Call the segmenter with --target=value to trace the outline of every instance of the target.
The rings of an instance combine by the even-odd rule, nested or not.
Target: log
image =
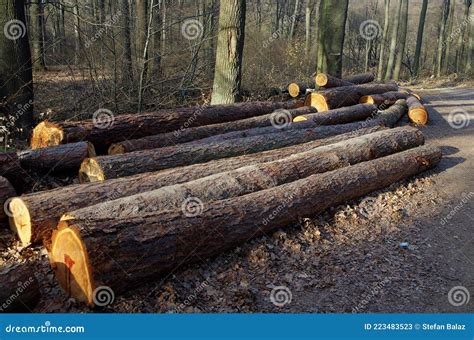
[[[369,118],[377,112],[377,107],[373,105],[369,104],[357,104],[357,105],[330,110],[323,112],[312,114],[308,114],[296,117],[295,117],[293,121],[311,121],[316,124],[321,125],[325,125],[344,124]]]
[[[203,126],[185,129],[178,131],[144,137],[139,139],[134,139],[112,144],[109,149],[109,154],[119,154],[141,150],[153,149],[175,144],[183,143],[206,138],[210,136],[227,133],[233,131],[244,130],[252,128],[268,126],[275,124],[289,122],[296,116],[316,112],[316,109],[311,107],[301,107],[301,108],[286,110],[278,110],[270,114],[230,122]]]
[[[375,80],[375,76],[374,73],[369,72],[367,73],[358,74],[347,76],[344,79],[344,80],[354,84],[362,84],[369,83]]]
[[[417,93],[416,93],[409,89],[404,88],[399,90],[401,91],[399,92],[403,92],[413,96],[419,100],[421,103],[422,101],[422,100],[421,96]]]
[[[4,177],[0,176],[0,225],[7,221],[8,217],[8,215],[12,215],[11,214],[7,209],[7,207],[5,207],[5,203],[6,203],[8,199],[16,196],[16,192],[14,188],[10,182]]]
[[[429,117],[428,113],[424,106],[415,96],[411,95],[410,95],[407,100],[408,110],[408,116],[410,121],[415,124],[420,125],[425,125],[428,123]]]
[[[267,114],[279,109],[292,109],[303,105],[297,101],[291,102],[250,102],[221,105],[212,105],[172,109],[166,109],[148,113],[136,114],[110,115],[108,123],[102,122],[96,123],[93,119],[75,122],[51,122],[45,121],[39,124],[34,128],[31,139],[31,148],[34,149],[62,144],[84,141],[88,141],[94,144],[97,152],[105,148],[105,152],[111,143],[182,129],[189,127],[206,125],[231,121]]]
[[[6,178],[12,184],[16,191],[20,193],[24,191],[27,187],[26,178],[30,176],[22,169],[18,156],[16,152],[4,152],[0,154],[0,175]]]
[[[103,215],[128,216],[136,215],[181,207],[185,201],[196,198],[202,203],[240,196],[298,180],[314,174],[321,173],[382,157],[422,145],[424,141],[424,136],[418,129],[411,127],[402,127],[394,129],[385,130],[353,138],[336,143],[311,149],[279,160],[251,165],[201,178],[187,182],[164,187],[154,190],[86,207],[80,210],[81,216],[89,215],[98,217]]]
[[[366,128],[328,138],[259,153],[225,159],[221,159],[202,164],[198,164],[151,173],[146,173],[123,178],[113,179],[103,182],[97,182],[68,186],[46,191],[38,192],[14,198],[9,205],[9,209],[16,213],[10,220],[10,226],[15,232],[24,246],[43,241],[48,245],[51,235],[51,231],[57,226],[60,216],[66,212],[78,209],[98,203],[153,190],[166,186],[187,182],[218,173],[233,170],[244,166],[257,164],[261,162],[269,162],[284,158],[288,156],[318,147],[335,143],[348,139],[383,130],[379,125],[370,128]]]
[[[0,312],[4,313],[23,312],[31,312],[38,303],[40,298],[39,284],[35,276],[35,271],[31,264],[19,264],[21,265],[14,266],[1,270],[0,275],[0,285],[3,289],[0,289],[0,299],[1,303],[0,308]]]
[[[402,99],[407,99],[409,95],[409,93],[392,91],[393,92],[388,92],[381,94],[374,94],[363,96],[361,97],[359,102],[362,103],[368,103],[373,104],[377,106],[387,105],[391,105],[394,104],[397,100]]]
[[[335,77],[325,73],[317,73],[315,77],[315,81],[317,86],[326,88],[331,88],[345,86],[350,86],[354,85],[354,83]]]
[[[92,304],[94,288],[100,285],[108,286],[117,294],[150,281],[183,265],[217,255],[252,238],[288,225],[300,218],[319,214],[328,208],[386,187],[397,181],[416,175],[438,164],[441,157],[440,149],[429,146],[424,146],[374,160],[312,176],[286,184],[238,197],[206,203],[193,217],[187,217],[181,208],[130,216],[82,216],[80,211],[70,212],[63,216],[52,238],[52,247],[49,255],[53,270],[62,288],[77,300]]]
[[[365,95],[376,94],[398,90],[398,85],[395,83],[389,83],[387,84],[366,84],[350,86],[345,86],[327,90],[309,93],[306,99],[306,105],[315,107],[320,112],[345,106],[349,106],[358,104],[361,97]]]
[[[190,142],[162,148],[138,151],[124,154],[101,156],[84,160],[79,171],[79,178],[81,182],[90,182],[134,175],[140,173],[157,171],[174,167],[206,162],[216,159],[233,157],[245,154],[250,154],[316,140],[356,130],[365,127],[380,125],[382,123],[374,120],[373,122],[353,123],[304,129],[290,129],[276,133],[224,140],[208,141],[200,143]]]
[[[295,98],[306,94],[306,90],[310,89],[314,89],[314,84],[308,83],[303,83],[293,82],[288,85],[288,92],[291,97]]]
[[[398,122],[407,112],[407,104],[405,100],[401,99],[396,101],[394,105],[382,111],[379,111],[377,115],[377,119],[383,121],[385,126],[393,128]]]
[[[96,156],[94,146],[88,142],[78,142],[67,144],[54,146],[31,150],[27,150],[18,152],[18,156],[20,161],[21,166],[25,169],[41,172],[63,173],[69,171],[78,171],[82,162],[85,158],[94,157]]]

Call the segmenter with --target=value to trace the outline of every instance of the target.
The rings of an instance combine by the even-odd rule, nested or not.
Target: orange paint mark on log
[[[72,267],[75,263],[69,255],[65,254],[64,257],[64,262],[68,269],[71,270]]]

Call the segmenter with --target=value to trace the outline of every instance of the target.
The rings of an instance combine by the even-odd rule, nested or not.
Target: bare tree
[[[439,77],[442,75],[442,71],[443,61],[445,53],[446,47],[446,37],[447,23],[449,15],[450,7],[450,0],[443,0],[443,7],[440,27],[438,41],[437,57],[436,72],[436,76]]]
[[[415,51],[414,62],[414,76],[418,78],[419,72],[420,58],[423,41],[424,30],[427,10],[428,6],[428,0],[423,0],[423,2],[419,20],[416,45]]]
[[[402,4],[402,8],[400,22],[400,26],[399,35],[400,39],[396,56],[394,69],[393,74],[393,79],[398,80],[400,76],[401,68],[405,51],[406,38],[407,34],[408,24],[408,18],[409,0],[401,0]]]
[[[402,1],[400,0],[397,9],[396,14],[393,16],[391,38],[390,46],[389,55],[386,72],[385,77],[386,80],[391,79],[393,75],[393,71],[395,64],[396,55],[398,38],[399,26],[401,15]]]

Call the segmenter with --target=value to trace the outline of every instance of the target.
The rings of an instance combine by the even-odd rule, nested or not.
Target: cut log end
[[[79,170],[79,179],[81,183],[96,182],[105,180],[105,176],[100,166],[94,158],[86,158],[82,163]]]
[[[410,109],[408,113],[408,116],[411,122],[418,125],[426,125],[428,122],[428,115],[427,111],[423,108],[416,108],[414,109]]]
[[[109,147],[108,152],[109,155],[124,154],[125,152],[125,148],[123,145],[119,144],[113,144]]]
[[[329,110],[329,106],[328,105],[325,97],[318,93],[311,93],[309,94],[310,100],[310,106],[314,107],[316,108],[318,112],[324,112]]]
[[[293,122],[297,122],[308,121],[306,120],[308,119],[303,116],[298,116],[294,118],[293,121]]]
[[[374,100],[373,96],[367,95],[369,96],[362,96],[359,102],[362,104],[375,104],[375,100]]]
[[[30,145],[32,149],[36,149],[45,147],[50,146],[61,145],[64,138],[64,134],[61,128],[55,124],[45,121],[40,123],[34,128],[32,133]]]
[[[95,157],[97,156],[96,151],[94,146],[91,142],[87,142],[87,151],[88,157],[93,158],[91,157]]]
[[[29,245],[31,242],[32,235],[31,218],[28,208],[25,202],[21,198],[17,197],[11,200],[8,205],[8,210],[10,211],[9,222],[10,227],[13,231],[18,237],[24,246]]]
[[[82,241],[78,229],[67,222],[68,217],[64,216],[62,221],[59,222],[57,230],[53,232],[51,248],[49,255],[50,261],[56,277],[60,285],[69,295],[77,300],[93,306],[94,283],[86,247]]]
[[[322,73],[318,73],[315,78],[316,85],[322,87],[326,86],[328,82],[328,78],[326,74]]]
[[[289,95],[294,98],[299,96],[300,94],[300,88],[298,84],[296,83],[291,83],[290,85],[289,83],[288,89]]]

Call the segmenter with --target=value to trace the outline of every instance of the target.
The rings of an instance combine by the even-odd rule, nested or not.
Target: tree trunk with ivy
[[[243,49],[244,45],[246,5],[246,0],[226,0],[220,2],[220,8],[218,30],[216,58],[213,90],[211,104],[227,104],[237,102],[240,98],[240,93],[242,66]]]

